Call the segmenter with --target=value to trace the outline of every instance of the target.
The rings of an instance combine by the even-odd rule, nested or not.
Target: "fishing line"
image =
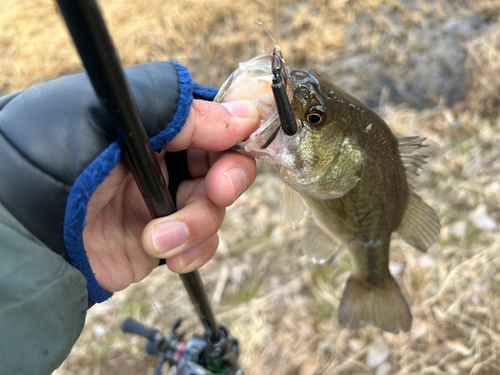
[[[278,44],[269,31],[263,23],[259,21],[256,21],[257,24],[261,25],[264,29],[275,45],[275,47],[274,47],[276,51],[281,51],[280,48],[279,44]]]
[[[277,0],[275,2],[275,28],[277,43],[275,43],[278,47],[278,52],[279,50],[279,31],[278,27],[279,23],[279,17],[278,13],[279,1]]]

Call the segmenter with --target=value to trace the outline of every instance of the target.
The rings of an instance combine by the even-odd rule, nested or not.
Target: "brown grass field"
[[[244,1],[214,0],[104,0],[100,1],[124,66],[158,60],[175,60],[189,67],[196,82],[219,87],[238,63],[272,50],[274,44],[256,21],[262,21],[278,39],[288,66],[316,68],[338,85],[375,107],[397,136],[419,135],[427,138],[429,160],[416,183],[417,192],[437,211],[443,228],[438,242],[423,255],[395,237],[392,243],[390,268],[411,305],[414,321],[409,334],[387,334],[373,327],[351,332],[339,326],[336,316],[343,284],[350,271],[350,261],[345,249],[324,266],[314,265],[299,250],[301,231],[291,231],[280,219],[281,183],[268,165],[259,165],[260,173],[254,186],[229,208],[220,234],[221,245],[214,259],[201,269],[219,321],[224,322],[241,343],[241,364],[247,375],[386,374],[500,374],[500,157],[500,41],[500,0],[311,0],[306,3],[295,0],[248,0]],[[89,311],[85,330],[56,375],[153,374],[156,360],[143,352],[143,340],[120,333],[120,323],[129,315],[166,333],[177,317],[185,317],[184,328],[188,333],[200,331],[199,323],[178,276],[161,266],[152,275]],[[83,69],[53,3],[48,0],[2,0],[0,4],[0,94],[4,94]]]

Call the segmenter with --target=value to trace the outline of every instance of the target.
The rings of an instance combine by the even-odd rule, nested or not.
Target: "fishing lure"
[[[289,136],[295,135],[297,131],[297,125],[290,101],[286,92],[287,84],[287,76],[284,67],[284,60],[278,45],[277,44],[272,54],[272,69],[273,77],[271,86],[282,128],[285,134]]]

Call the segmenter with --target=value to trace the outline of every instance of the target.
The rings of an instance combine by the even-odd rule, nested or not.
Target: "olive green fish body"
[[[287,90],[296,119],[298,132],[290,137],[282,131],[276,114],[268,118],[249,139],[234,147],[240,152],[273,163],[282,180],[300,195],[314,216],[317,228],[310,232],[314,234],[308,246],[314,247],[321,246],[320,233],[325,233],[327,238],[339,239],[347,245],[352,259],[353,272],[346,284],[339,310],[339,323],[352,330],[371,324],[390,332],[407,331],[411,328],[411,315],[407,304],[389,270],[389,251],[392,232],[397,231],[403,239],[423,252],[434,243],[439,233],[439,223],[434,211],[413,192],[413,181],[424,161],[424,156],[412,152],[422,146],[423,138],[415,137],[397,139],[383,120],[369,108],[325,79],[314,70],[296,70],[287,67],[288,85]],[[227,82],[234,82],[234,77],[270,74],[270,57],[266,55],[252,60],[238,70]],[[226,94],[231,92],[231,85],[226,85],[218,97],[222,102]],[[253,61],[258,62],[258,69],[252,70]],[[269,68],[262,70],[269,59]],[[253,96],[248,99],[258,102]]]
[[[396,230],[402,218],[407,201],[408,189],[404,167],[398,149],[398,142],[385,122],[376,114],[362,103],[328,82],[328,91],[335,93],[332,100],[338,103],[332,106],[337,128],[341,129],[343,142],[347,142],[355,148],[363,153],[366,159],[362,177],[357,179],[354,186],[340,198],[347,217],[335,222],[335,226],[344,231],[351,237],[362,237],[369,241],[373,239],[380,233],[386,234]],[[312,209],[319,215],[325,205],[337,207],[338,203],[328,203],[323,200],[306,199]],[[334,221],[331,217],[322,221],[327,225]],[[341,169],[344,173],[349,166]],[[334,214],[338,211],[330,209]]]
[[[337,102],[334,112],[344,137],[363,152],[366,158],[366,166],[363,174],[355,186],[340,198],[327,200],[316,199],[306,195],[304,199],[315,217],[326,231],[341,239],[346,243],[351,256],[353,271],[346,287],[340,309],[339,317],[342,324],[350,329],[358,329],[368,324],[373,324],[387,331],[396,332],[400,330],[407,331],[411,325],[411,317],[409,309],[398,287],[389,271],[389,251],[392,232],[397,230],[406,207],[408,188],[404,167],[399,152],[397,140],[383,120],[371,110],[357,100],[331,84],[329,91],[334,93],[332,100]],[[369,306],[365,311],[359,306]]]

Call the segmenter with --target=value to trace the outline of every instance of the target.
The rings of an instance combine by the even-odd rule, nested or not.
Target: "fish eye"
[[[326,118],[325,114],[323,112],[316,110],[312,110],[306,115],[306,119],[308,123],[314,126],[318,126],[323,124],[325,122]]]

